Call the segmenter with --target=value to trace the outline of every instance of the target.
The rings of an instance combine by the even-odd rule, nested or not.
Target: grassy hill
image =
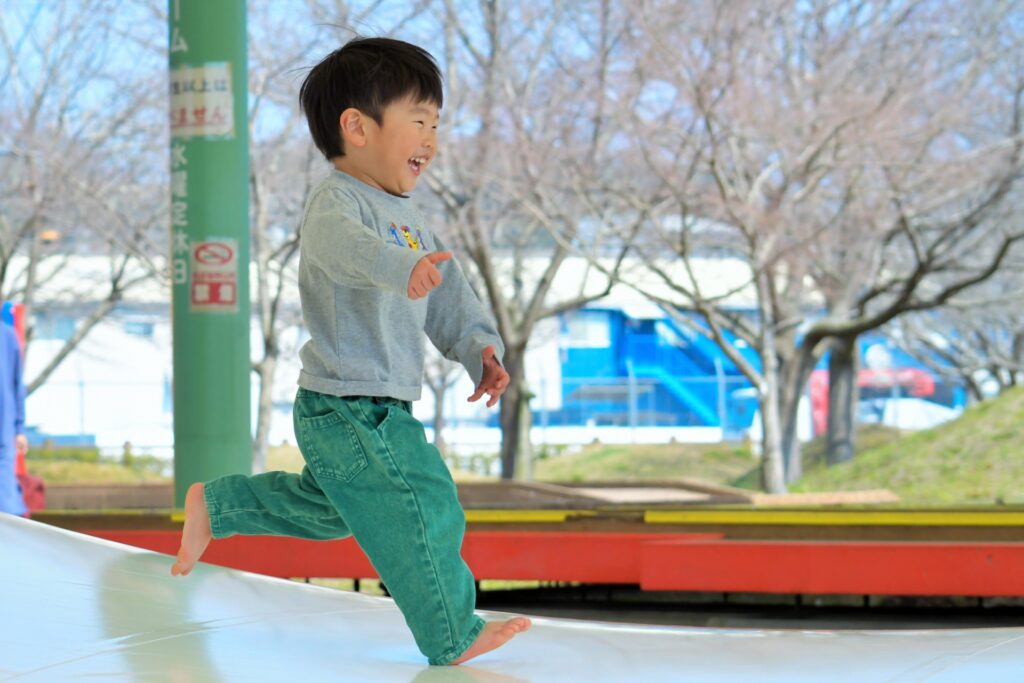
[[[789,488],[795,493],[889,488],[907,505],[1024,504],[1024,386],[966,410],[960,418],[930,430],[903,434],[891,428],[867,426],[859,430],[855,460],[829,469],[825,464],[825,440],[820,438],[803,446],[804,478]],[[618,446],[593,444],[572,455],[554,457],[538,462],[534,469],[536,479],[553,481],[652,480],[686,477],[751,489],[759,488],[760,473],[746,446],[677,444],[644,446]]]
[[[792,490],[797,491],[820,491],[886,488],[898,494],[905,504],[939,505],[958,504],[1024,504],[1024,387],[967,409],[961,417],[933,429],[914,433],[861,451],[851,462],[826,469],[819,460],[810,464],[807,474]]]
[[[719,484],[730,484],[750,470],[756,462],[747,445],[723,444],[652,444],[618,445],[593,444],[585,446],[577,453],[540,459],[534,465],[534,478],[541,481],[652,481],[680,478],[696,479]]]

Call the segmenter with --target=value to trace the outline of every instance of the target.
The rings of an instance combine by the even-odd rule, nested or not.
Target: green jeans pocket
[[[303,445],[311,468],[316,476],[348,482],[352,480],[368,466],[367,456],[354,427],[345,416],[338,412],[331,412],[324,415],[298,418],[299,433],[297,437]]]

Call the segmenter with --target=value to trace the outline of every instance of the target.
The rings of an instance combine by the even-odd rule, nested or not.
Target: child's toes
[[[511,619],[507,622],[502,630],[508,635],[511,636],[521,632],[525,631],[530,627],[531,623],[528,619],[520,617]]]

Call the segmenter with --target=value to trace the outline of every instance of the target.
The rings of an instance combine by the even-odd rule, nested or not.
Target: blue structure
[[[686,426],[721,427],[727,437],[740,435],[751,426],[758,405],[752,384],[714,342],[699,331],[706,326],[701,315],[684,311],[682,324],[666,314],[659,318],[631,317],[619,308],[586,308],[561,316],[561,408],[541,412],[535,400],[534,423],[552,426],[586,425],[597,426]],[[875,401],[878,390],[870,385],[882,348],[890,352],[884,363],[899,373],[899,384],[887,386],[885,398],[916,396],[955,408],[964,405],[964,392],[955,384],[940,380],[916,359],[896,347],[881,334],[867,334],[860,338],[862,361],[862,398]],[[727,334],[733,344],[753,366],[760,369],[760,357],[745,343]],[[819,363],[818,372],[827,373],[827,356]]]
[[[567,314],[561,318],[562,354],[562,408],[547,413],[546,423],[550,425],[590,424],[596,426],[705,426],[739,428],[748,427],[753,413],[731,396],[736,390],[750,387],[749,382],[714,342],[696,330],[702,323],[698,316],[687,314],[688,323],[680,324],[667,315],[661,318],[631,318],[622,310],[610,308],[589,308]],[[733,340],[751,362],[759,364],[756,353]]]

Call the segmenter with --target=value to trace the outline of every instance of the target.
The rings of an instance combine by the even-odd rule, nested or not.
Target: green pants
[[[453,481],[437,450],[426,441],[422,424],[412,416],[410,403],[388,398],[334,397],[299,388],[294,407],[295,433],[306,464],[301,474],[276,471],[249,477],[241,475],[228,475],[205,484],[205,495],[214,539],[234,535],[283,535],[324,541],[354,535],[401,610],[421,652],[428,657],[430,664],[446,665],[463,653],[475,640],[485,622],[474,614],[475,582],[460,553],[466,523]]]

